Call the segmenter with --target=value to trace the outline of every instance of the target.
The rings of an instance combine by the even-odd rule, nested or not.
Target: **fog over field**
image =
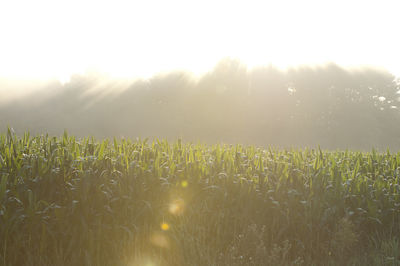
[[[326,149],[342,149],[346,148],[368,150],[374,147],[380,149],[400,149],[400,90],[397,78],[386,70],[364,67],[348,69],[334,64],[298,66],[282,70],[272,65],[249,68],[238,60],[226,58],[204,75],[196,76],[188,72],[176,71],[155,75],[147,79],[132,80],[112,78],[95,72],[71,76],[70,80],[63,84],[58,81],[7,83],[6,79],[1,80],[0,127],[3,132],[10,125],[18,134],[28,130],[33,134],[45,133],[60,135],[65,129],[72,134],[83,136],[93,135],[99,137],[153,137],[173,139],[181,138],[190,141],[254,144],[265,146],[300,147],[314,147],[319,144]],[[28,86],[35,88],[26,93],[15,88]]]

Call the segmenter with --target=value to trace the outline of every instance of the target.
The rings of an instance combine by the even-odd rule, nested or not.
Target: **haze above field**
[[[179,71],[156,75],[148,79],[130,80],[114,79],[93,73],[72,76],[70,81],[64,84],[54,80],[37,87],[35,92],[0,104],[0,129],[5,130],[8,124],[19,133],[29,130],[33,133],[48,133],[52,135],[61,135],[65,128],[72,134],[82,137],[92,135],[99,137],[153,137],[173,139],[182,138],[186,140],[195,141],[235,143],[265,145],[314,147],[320,143],[324,149],[349,148],[369,150],[374,147],[382,149],[388,148],[395,149],[400,148],[400,115],[399,110],[400,93],[399,82],[389,72],[372,68],[346,69],[333,64],[322,65],[318,67],[302,67],[283,70],[270,66],[248,69],[242,62],[228,58],[219,62],[210,72],[198,78],[187,72]]]

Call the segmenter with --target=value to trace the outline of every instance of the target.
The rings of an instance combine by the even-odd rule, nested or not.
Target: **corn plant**
[[[189,143],[179,140],[172,142],[156,139],[111,139],[97,140],[92,137],[77,138],[66,133],[59,137],[45,135],[31,136],[28,132],[19,137],[9,129],[0,139],[0,265],[275,265],[363,265],[372,261],[397,263],[400,259],[396,249],[400,232],[400,154],[380,153],[374,150],[368,153],[353,151],[324,151],[318,148],[284,150],[272,147],[259,147],[239,145]]]

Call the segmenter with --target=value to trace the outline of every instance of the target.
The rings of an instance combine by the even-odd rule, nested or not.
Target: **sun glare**
[[[188,181],[187,180],[183,180],[181,183],[181,186],[184,188],[188,187]]]
[[[136,259],[132,261],[132,262],[127,265],[131,266],[158,266],[158,265],[152,258],[148,257],[143,257],[145,258]]]
[[[162,233],[156,232],[151,237],[150,242],[155,246],[163,248],[168,248],[169,246],[169,241],[167,237]]]
[[[168,231],[170,228],[169,224],[164,222],[161,224],[161,229],[164,231]]]
[[[185,205],[183,200],[181,199],[177,199],[173,201],[172,201],[169,206],[169,211],[171,214],[178,215],[182,214],[184,210]]]
[[[208,0],[199,2],[175,0],[169,1],[96,1],[92,0],[82,1],[75,0],[54,2],[49,0],[29,1],[6,1],[0,5],[0,29],[2,33],[2,41],[0,45],[0,76],[43,77],[56,77],[65,82],[72,73],[84,72],[88,69],[97,69],[118,77],[136,76],[147,77],[155,73],[176,69],[202,73],[213,67],[221,58],[228,57],[238,58],[250,66],[272,63],[281,67],[296,64],[334,62],[345,65],[365,64],[383,66],[392,71],[400,71],[399,60],[395,56],[400,44],[394,33],[399,22],[395,1],[333,1],[328,3],[315,0],[297,1],[214,1]]]

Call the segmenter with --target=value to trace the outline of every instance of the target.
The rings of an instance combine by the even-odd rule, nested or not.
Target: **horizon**
[[[91,87],[86,89],[90,92],[106,90],[106,84],[110,85],[111,89],[107,89],[108,92],[119,94],[131,85],[139,81],[149,81],[152,79],[170,75],[174,75],[174,73],[181,73],[193,80],[197,82],[211,73],[221,64],[225,62],[237,62],[240,66],[245,68],[247,73],[249,74],[258,69],[272,68],[282,73],[287,73],[293,70],[297,71],[303,69],[319,70],[333,66],[337,67],[349,73],[355,73],[365,71],[372,71],[378,73],[383,73],[393,75],[393,81],[400,86],[400,75],[396,75],[382,67],[370,65],[340,65],[333,62],[329,62],[318,64],[300,64],[296,65],[280,66],[273,63],[250,66],[238,58],[225,57],[218,61],[211,67],[205,71],[196,73],[187,69],[173,69],[151,73],[149,76],[120,76],[94,69],[89,69],[85,71],[72,73],[63,79],[55,77],[5,77],[0,75],[0,104],[4,104],[16,100],[21,100],[34,93],[46,92],[45,93],[51,92],[48,87],[52,85],[59,86],[64,86],[70,84],[72,78],[77,77],[91,78],[96,79],[97,87]]]
[[[325,148],[348,148],[368,150],[372,147],[398,149],[400,143],[398,133],[400,129],[399,102],[400,85],[389,72],[370,68],[351,70],[332,64],[321,66],[317,68],[305,67],[284,71],[273,67],[255,68],[249,71],[240,61],[229,59],[219,63],[212,71],[198,78],[194,78],[187,72],[171,72],[164,75],[157,75],[149,79],[133,81],[106,78],[100,75],[75,75],[69,83],[62,84],[56,81],[34,88],[31,93],[7,102],[4,97],[0,97],[0,129],[8,125],[20,133],[28,130],[33,133],[60,134],[66,129],[72,134],[77,136],[118,137],[181,138],[192,141],[238,143],[247,144],[309,147],[318,144]]]

